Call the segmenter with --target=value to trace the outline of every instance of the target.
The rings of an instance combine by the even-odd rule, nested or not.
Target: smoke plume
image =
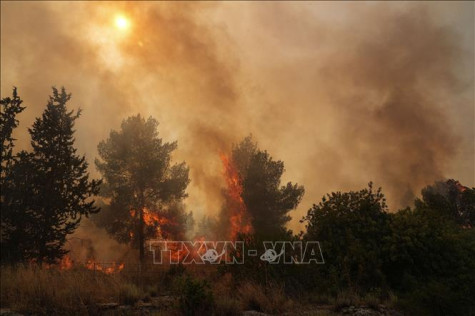
[[[371,180],[384,189],[392,209],[408,205],[425,185],[446,177],[459,178],[464,185],[474,186],[473,75],[473,3],[444,4],[380,3],[178,3],[156,2],[113,3],[103,2],[1,2],[1,82],[2,96],[9,95],[12,86],[17,86],[27,108],[20,117],[20,127],[16,134],[20,148],[28,148],[29,138],[26,129],[43,110],[52,85],[65,86],[73,95],[70,106],[83,108],[83,114],[76,126],[79,151],[86,154],[90,163],[97,155],[96,146],[129,115],[139,113],[157,118],[161,135],[166,141],[179,141],[175,161],[185,160],[191,168],[188,206],[195,214],[217,214],[222,203],[223,172],[219,154],[230,150],[232,145],[251,133],[274,158],[285,161],[286,179],[306,186],[306,196],[293,216],[294,229],[303,213],[326,192],[361,188]],[[113,27],[113,18],[120,13],[130,20],[131,28],[122,32]],[[91,164],[91,175],[99,177],[97,172]]]

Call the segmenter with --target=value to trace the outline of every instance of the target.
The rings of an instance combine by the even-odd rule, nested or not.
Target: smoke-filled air
[[[343,313],[348,306],[367,306],[367,295],[378,296],[393,312],[434,315],[431,309],[419,302],[438,301],[453,289],[417,279],[427,268],[412,257],[398,262],[392,252],[414,255],[421,249],[405,249],[399,242],[448,232],[434,223],[435,233],[394,237],[409,227],[426,227],[424,218],[436,218],[447,208],[456,231],[473,237],[475,180],[474,2],[299,2],[37,1],[1,1],[2,187],[2,262],[28,264],[71,270],[74,266],[115,276],[140,263],[140,281],[134,284],[142,294],[147,292],[142,273],[151,256],[148,240],[243,241],[252,246],[264,240],[318,241],[325,267],[303,281],[277,269],[254,278],[255,266],[243,271],[234,266],[221,272],[229,282],[221,286],[240,295],[236,302],[219,303],[215,295],[208,305],[198,305],[192,298],[169,294],[179,307],[172,312],[190,315],[234,315],[225,308],[273,314],[305,314],[306,305],[285,300],[300,291],[311,293],[308,280],[320,280],[329,298],[318,297],[319,304],[335,306],[330,312]],[[78,310],[41,307],[2,297],[2,306],[24,313],[74,313]],[[474,307],[455,298],[441,315],[467,315]],[[192,275],[177,288],[196,286],[203,292],[199,302],[209,299],[206,287]],[[371,212],[353,215],[368,205],[377,205],[381,216]],[[381,253],[366,252],[359,260],[355,249],[380,249]],[[350,227],[379,227],[361,235]],[[445,235],[446,245],[464,238]],[[398,305],[387,303],[392,294],[400,299]],[[400,262],[418,267],[408,273]],[[226,265],[235,260],[223,250]],[[130,305],[126,299],[119,295],[117,304]],[[88,314],[102,314],[101,308],[92,310],[88,307]],[[351,297],[345,308],[338,299]],[[392,239],[397,246],[377,243]],[[257,307],[245,300],[256,297]],[[419,293],[435,293],[430,299]],[[8,282],[3,291],[13,291]]]

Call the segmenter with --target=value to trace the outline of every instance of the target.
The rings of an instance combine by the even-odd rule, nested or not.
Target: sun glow
[[[124,30],[128,29],[130,25],[129,20],[125,17],[121,15],[117,16],[116,16],[115,20],[115,24],[118,29]]]

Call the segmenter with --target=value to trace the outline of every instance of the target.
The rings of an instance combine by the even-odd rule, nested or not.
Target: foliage
[[[244,242],[243,253],[239,247],[230,252],[231,257],[239,258],[243,258],[242,264],[235,265],[223,264],[218,267],[218,270],[221,275],[230,274],[239,282],[250,282],[266,286],[277,282],[283,288],[291,292],[297,292],[302,288],[303,276],[307,271],[307,265],[285,264],[284,261],[290,261],[290,257],[296,255],[286,251],[278,260],[278,262],[270,264],[269,262],[261,260],[259,256],[251,255],[246,250],[253,249],[259,254],[263,254],[266,250],[264,242],[268,243],[269,239],[264,239],[255,234],[239,234],[237,240]],[[298,236],[293,236],[291,231],[283,231],[278,235],[274,235],[275,239],[281,243],[280,245],[275,244],[275,250],[279,253],[283,242],[287,242],[291,243],[299,240]],[[297,252],[301,249],[296,249]]]
[[[74,146],[74,121],[80,116],[80,112],[68,111],[66,105],[71,97],[63,88],[59,91],[53,87],[53,94],[50,98],[41,118],[37,118],[29,132],[31,136],[31,144],[33,149],[31,153],[21,152],[18,156],[18,160],[11,168],[11,188],[6,192],[5,205],[5,216],[9,219],[10,223],[7,233],[7,253],[11,260],[31,260],[53,262],[62,257],[67,251],[63,249],[67,234],[72,234],[78,226],[82,217],[99,211],[91,198],[99,192],[100,181],[90,180],[87,170],[88,166],[84,156],[77,155]]]
[[[17,92],[17,88],[13,88],[12,97],[8,97],[1,99],[0,103],[1,107],[0,116],[0,134],[2,150],[1,153],[0,178],[1,196],[0,200],[1,216],[1,225],[0,242],[3,255],[1,260],[5,262],[7,252],[11,251],[9,245],[12,231],[16,225],[13,221],[15,218],[11,216],[12,210],[10,201],[16,199],[12,196],[15,192],[14,188],[12,167],[17,158],[13,155],[14,141],[12,134],[13,130],[20,124],[16,116],[26,108],[21,105],[23,102]],[[9,256],[17,256],[12,254]]]
[[[254,233],[263,238],[274,238],[278,235],[286,231],[285,224],[292,218],[287,214],[297,207],[304,193],[304,187],[290,182],[281,186],[281,178],[285,170],[283,162],[279,160],[275,162],[268,152],[259,149],[256,142],[253,141],[251,136],[248,136],[240,143],[233,148],[232,155],[232,160],[238,170],[242,183],[242,197],[251,220]]]
[[[2,147],[1,158],[1,181],[2,187],[7,183],[5,179],[6,175],[5,173],[9,168],[12,162],[13,156],[14,139],[12,135],[13,130],[18,126],[19,122],[16,116],[26,108],[22,106],[23,101],[18,94],[16,87],[13,87],[12,98],[8,97],[2,98],[0,102],[1,107],[0,116],[0,135]]]
[[[451,179],[445,182],[440,181],[428,186],[422,190],[422,199],[417,199],[415,203],[416,208],[430,212],[431,216],[441,217],[445,220],[453,221],[459,225],[469,227],[473,227],[475,224],[475,189],[466,187],[462,185],[456,180]]]
[[[190,276],[186,276],[183,280],[181,287],[180,304],[180,308],[183,315],[210,315],[213,310],[215,306],[214,297],[210,287],[208,283],[204,280],[194,279]]]
[[[35,189],[36,183],[32,181],[35,179],[36,165],[33,163],[32,154],[22,151],[15,158],[15,163],[8,168],[8,185],[2,186],[2,263],[10,263],[23,262],[36,259],[33,246],[36,242],[36,216],[35,212],[30,210],[30,206],[38,204],[36,202],[40,197],[36,194]]]
[[[452,221],[448,221],[443,217],[433,216],[436,210],[420,209],[404,210],[393,215],[391,223],[391,236],[386,247],[385,262],[385,274],[391,287],[399,293],[401,305],[406,309],[416,314],[439,315],[465,315],[474,310],[475,305],[471,297],[475,296],[475,259],[473,255],[475,251],[475,230],[462,228]]]
[[[100,159],[95,160],[97,167],[105,179],[103,195],[111,200],[109,209],[103,214],[104,220],[100,222],[114,238],[121,242],[130,242],[140,249],[140,260],[144,259],[144,242],[145,238],[154,236],[161,221],[156,221],[147,225],[144,220],[145,209],[154,215],[162,216],[164,210],[186,197],[185,190],[189,182],[188,169],[184,162],[171,165],[171,155],[177,146],[176,142],[164,143],[158,135],[158,122],[151,117],[146,120],[139,115],[130,117],[122,122],[120,131],[111,131],[108,139],[99,143],[98,148]]]
[[[280,185],[285,163],[273,159],[267,151],[260,150],[250,136],[233,148],[231,159],[243,188],[240,193],[251,219],[254,230],[252,234],[239,234],[237,239],[245,243],[244,249],[255,249],[259,254],[264,252],[263,240],[296,241],[320,241],[326,265],[271,264],[244,253],[231,254],[244,257],[243,265],[219,265],[217,277],[224,279],[212,290],[206,281],[192,278],[182,265],[171,266],[164,279],[168,283],[178,280],[181,312],[187,315],[224,314],[238,314],[242,308],[271,313],[281,313],[291,309],[293,302],[287,298],[288,294],[317,293],[316,301],[334,304],[338,308],[354,305],[378,306],[382,303],[396,303],[408,313],[420,315],[471,315],[475,309],[475,228],[475,189],[462,186],[458,181],[450,180],[427,186],[412,207],[389,214],[381,188],[374,190],[372,184],[360,191],[336,192],[327,195],[310,209],[302,220],[306,225],[305,233],[295,236],[284,227],[290,219],[289,212],[297,207],[304,193],[304,187],[290,183]],[[101,181],[89,180],[86,158],[77,154],[74,145],[74,123],[81,113],[67,110],[71,95],[54,88],[43,115],[37,119],[30,130],[32,150],[15,153],[12,133],[18,125],[17,115],[23,111],[22,101],[14,87],[12,96],[1,100],[1,133],[2,145],[1,176],[1,236],[2,262],[53,262],[66,253],[64,246],[67,236],[77,228],[82,218],[98,212],[93,196],[98,194]],[[186,213],[182,202],[189,179],[186,163],[172,164],[171,155],[177,146],[176,142],[164,143],[157,133],[158,122],[152,118],[145,119],[138,115],[125,119],[119,132],[113,131],[98,147],[100,158],[95,163],[105,179],[102,194],[105,198],[104,211],[95,216],[95,221],[118,240],[138,246],[143,260],[144,238],[157,236],[180,240],[193,224],[192,213]],[[135,304],[144,294],[137,286],[115,276],[97,275],[88,271],[64,271],[19,265],[15,267],[2,267],[1,304],[26,313],[45,314],[87,313],[96,304],[112,298],[120,303]],[[200,235],[209,236],[209,231],[217,231],[228,214],[224,211],[220,222],[206,216],[199,224]]]
[[[165,219],[160,225],[160,229],[161,235],[164,239],[173,240],[185,240],[187,237],[187,233],[192,231],[195,223],[192,211],[186,213],[184,204],[174,203],[167,206],[164,206],[159,213],[161,217]]]
[[[370,182],[368,188],[357,192],[352,191],[343,193],[338,192],[327,195],[318,205],[314,205],[303,220],[306,224],[307,231],[304,236],[304,240],[315,240],[320,242],[322,247],[325,261],[324,269],[326,273],[334,276],[333,271],[338,271],[339,275],[333,286],[337,289],[341,287],[352,288],[356,291],[366,291],[373,287],[379,287],[384,286],[384,277],[381,270],[382,264],[382,250],[384,246],[385,239],[389,232],[389,217],[384,196],[380,189],[374,191]]]
[[[306,278],[311,280],[305,285],[317,284],[322,291],[328,290],[333,296],[348,290],[356,296],[371,297],[376,290],[380,299],[389,298],[395,294],[399,297],[398,304],[410,313],[425,315],[464,315],[472,313],[475,307],[472,298],[475,292],[475,256],[475,230],[460,219],[466,219],[459,210],[471,210],[474,206],[470,199],[471,189],[466,188],[455,195],[450,194],[451,181],[447,186],[439,184],[426,188],[422,193],[422,198],[417,200],[414,209],[407,209],[391,214],[387,212],[384,197],[380,189],[374,193],[372,186],[359,192],[333,193],[324,198],[321,203],[310,209],[304,220],[307,224],[307,231],[303,238],[321,241],[326,264],[319,270],[310,268],[306,274]]]

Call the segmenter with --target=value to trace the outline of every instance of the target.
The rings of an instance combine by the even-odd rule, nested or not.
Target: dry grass
[[[143,286],[144,290],[137,286],[138,282],[131,276],[116,274],[109,275],[80,268],[64,271],[53,269],[41,269],[35,266],[20,266],[15,268],[9,267],[1,267],[0,307],[26,314],[49,315],[83,315],[92,314],[100,308],[99,303],[117,303],[121,305],[134,305],[139,309],[140,304],[135,304],[140,301],[156,303],[158,297],[178,297],[183,294],[183,288],[171,290],[169,284],[160,278]],[[213,311],[215,315],[240,315],[243,311],[252,310],[270,314],[295,314],[302,310],[309,315],[334,315],[344,308],[350,306],[366,306],[375,308],[382,304],[388,307],[392,307],[398,299],[393,295],[382,298],[377,292],[361,297],[350,291],[342,291],[335,297],[310,293],[302,301],[297,299],[295,303],[287,297],[282,287],[274,285],[265,287],[256,283],[248,282],[237,284],[230,274],[210,277],[211,290],[208,294],[214,297]],[[156,311],[178,314],[180,310],[179,306],[174,303],[163,309],[159,303]],[[201,300],[201,288],[192,287],[188,296]],[[173,276],[172,281],[179,281],[186,276]],[[314,307],[325,307],[318,309]]]
[[[83,269],[76,269],[65,271],[50,269],[43,269],[33,266],[23,267],[1,267],[1,293],[0,300],[2,308],[7,307],[19,312],[48,315],[61,314],[88,314],[88,308],[97,304],[114,302],[121,303],[135,303],[139,298],[141,293],[137,287],[124,281],[119,275],[108,275]]]
[[[266,313],[274,314],[283,313],[291,310],[293,306],[293,301],[287,298],[282,288],[278,286],[272,286],[265,288],[255,283],[248,282],[241,285],[238,289],[238,295],[244,310],[253,310]]]
[[[365,306],[376,310],[382,305],[389,308],[394,308],[397,303],[397,297],[392,293],[383,296],[379,293],[369,293],[364,296],[360,296],[354,292],[350,291],[343,291],[338,293],[336,297],[332,302],[336,310],[340,310],[343,308],[351,306]]]

